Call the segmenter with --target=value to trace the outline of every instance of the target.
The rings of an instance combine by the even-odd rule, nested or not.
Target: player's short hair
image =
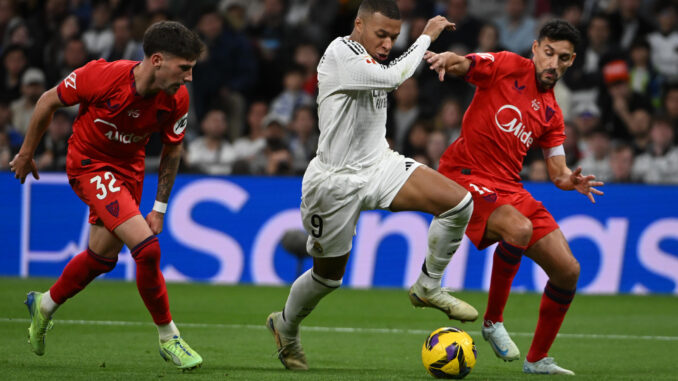
[[[180,23],[172,21],[161,21],[150,26],[146,31],[143,38],[143,48],[145,56],[149,57],[153,54],[159,52],[166,53],[192,61],[197,60],[204,50],[205,46],[197,34],[184,26]]]
[[[560,19],[554,19],[544,24],[539,33],[537,40],[541,42],[545,37],[553,41],[568,41],[572,43],[574,47],[577,47],[581,39],[579,31],[567,21]]]
[[[363,0],[360,5],[358,11],[358,15],[370,14],[377,13],[377,12],[391,19],[400,20],[400,14],[398,6],[394,0]]]

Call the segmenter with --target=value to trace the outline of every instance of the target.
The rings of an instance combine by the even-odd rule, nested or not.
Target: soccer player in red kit
[[[468,54],[464,57],[448,52],[437,54],[427,52],[425,58],[442,82],[446,73],[461,76],[476,87],[475,95],[463,119],[461,136],[446,151],[440,161],[439,171],[472,192],[475,207],[466,234],[479,250],[498,242],[494,255],[488,303],[482,330],[483,337],[490,343],[497,356],[507,361],[519,359],[520,352],[509,336],[503,324],[503,310],[508,298],[512,281],[518,270],[522,256],[527,255],[543,268],[549,277],[542,297],[535,335],[523,366],[524,373],[575,374],[569,370],[560,367],[547,355],[574,296],[580,268],[555,220],[548,211],[523,188],[519,175],[525,155],[534,143],[542,148],[551,180],[561,190],[576,190],[595,202],[593,195],[603,195],[593,187],[604,185],[591,175],[583,177],[580,167],[572,172],[566,165],[563,144],[565,138],[563,116],[554,96],[553,86],[575,59],[574,49],[579,40],[579,34],[568,22],[554,19],[544,25],[532,47],[533,59],[526,59],[510,52]]]
[[[46,293],[30,292],[26,301],[31,317],[29,341],[35,354],[43,355],[45,350],[44,335],[52,324],[51,316],[60,305],[80,291],[99,275],[111,271],[116,265],[118,254],[124,244],[128,246],[136,263],[136,279],[138,290],[158,329],[161,356],[183,370],[201,366],[202,359],[182,338],[171,317],[165,281],[159,267],[160,249],[156,235],[162,231],[167,202],[178,170],[189,104],[189,96],[184,84],[192,80],[192,69],[205,47],[196,34],[177,22],[160,22],[149,27],[144,36],[143,45],[145,56],[141,62],[123,60],[111,62],[102,60],[92,61],[74,71],[55,87],[44,93],[37,104],[23,145],[9,166],[22,184],[29,173],[40,179],[32,156],[56,109],[80,103],[69,142],[67,158],[67,174],[73,190],[90,208],[90,235],[87,249],[71,259],[54,285]],[[145,146],[151,133],[161,132],[164,145],[161,156],[156,201],[152,211],[144,219],[139,209],[144,173]]]

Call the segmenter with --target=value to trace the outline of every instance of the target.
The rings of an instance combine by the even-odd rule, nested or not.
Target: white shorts
[[[372,166],[358,170],[347,168],[329,168],[316,157],[310,163],[303,178],[301,212],[304,227],[309,234],[307,242],[307,252],[314,257],[335,257],[347,254],[352,249],[352,238],[355,234],[359,215],[362,210],[388,209],[396,195],[416,168],[422,164],[387,148],[379,161]]]

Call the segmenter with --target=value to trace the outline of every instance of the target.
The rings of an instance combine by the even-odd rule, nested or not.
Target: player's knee
[[[458,204],[452,208],[436,216],[437,220],[444,225],[466,226],[471,218],[473,211],[473,200],[469,191],[466,194]]]
[[[563,283],[570,288],[575,288],[580,274],[580,265],[578,261],[574,260],[567,266],[564,272],[563,277]]]
[[[510,243],[515,244],[522,246],[527,246],[531,238],[533,231],[533,226],[531,221],[527,218],[520,216],[523,218],[517,218],[512,221],[509,226],[509,237],[504,239]]]
[[[340,276],[339,279],[334,279],[324,276],[320,274],[316,273],[315,269],[312,268],[311,275],[314,281],[330,289],[335,289],[341,286],[343,280],[343,276]]]

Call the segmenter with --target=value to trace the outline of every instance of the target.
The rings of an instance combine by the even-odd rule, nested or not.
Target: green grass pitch
[[[421,364],[420,349],[428,333],[441,326],[456,326],[469,332],[476,342],[479,356],[476,366],[466,380],[530,380],[547,379],[552,376],[523,375],[522,364],[536,323],[540,294],[512,294],[505,312],[505,323],[521,351],[521,360],[510,363],[499,361],[479,333],[480,323],[462,323],[447,320],[440,311],[411,308],[406,291],[389,289],[361,290],[340,289],[323,300],[302,328],[302,340],[311,370],[301,373],[286,371],[276,358],[273,339],[263,325],[269,312],[281,309],[288,292],[288,287],[218,286],[200,284],[168,284],[173,316],[186,340],[204,357],[203,367],[195,371],[183,373],[162,361],[157,351],[157,333],[133,283],[98,280],[62,307],[55,316],[55,328],[48,333],[46,354],[41,357],[34,355],[26,341],[27,311],[22,303],[29,290],[45,291],[54,279],[34,279],[0,278],[0,336],[5,340],[0,362],[0,379],[5,380],[390,380],[432,380]],[[551,352],[559,364],[576,372],[575,380],[678,380],[678,298],[671,296],[597,296],[577,295]],[[477,307],[482,314],[487,299],[484,293],[463,292],[458,295]]]

